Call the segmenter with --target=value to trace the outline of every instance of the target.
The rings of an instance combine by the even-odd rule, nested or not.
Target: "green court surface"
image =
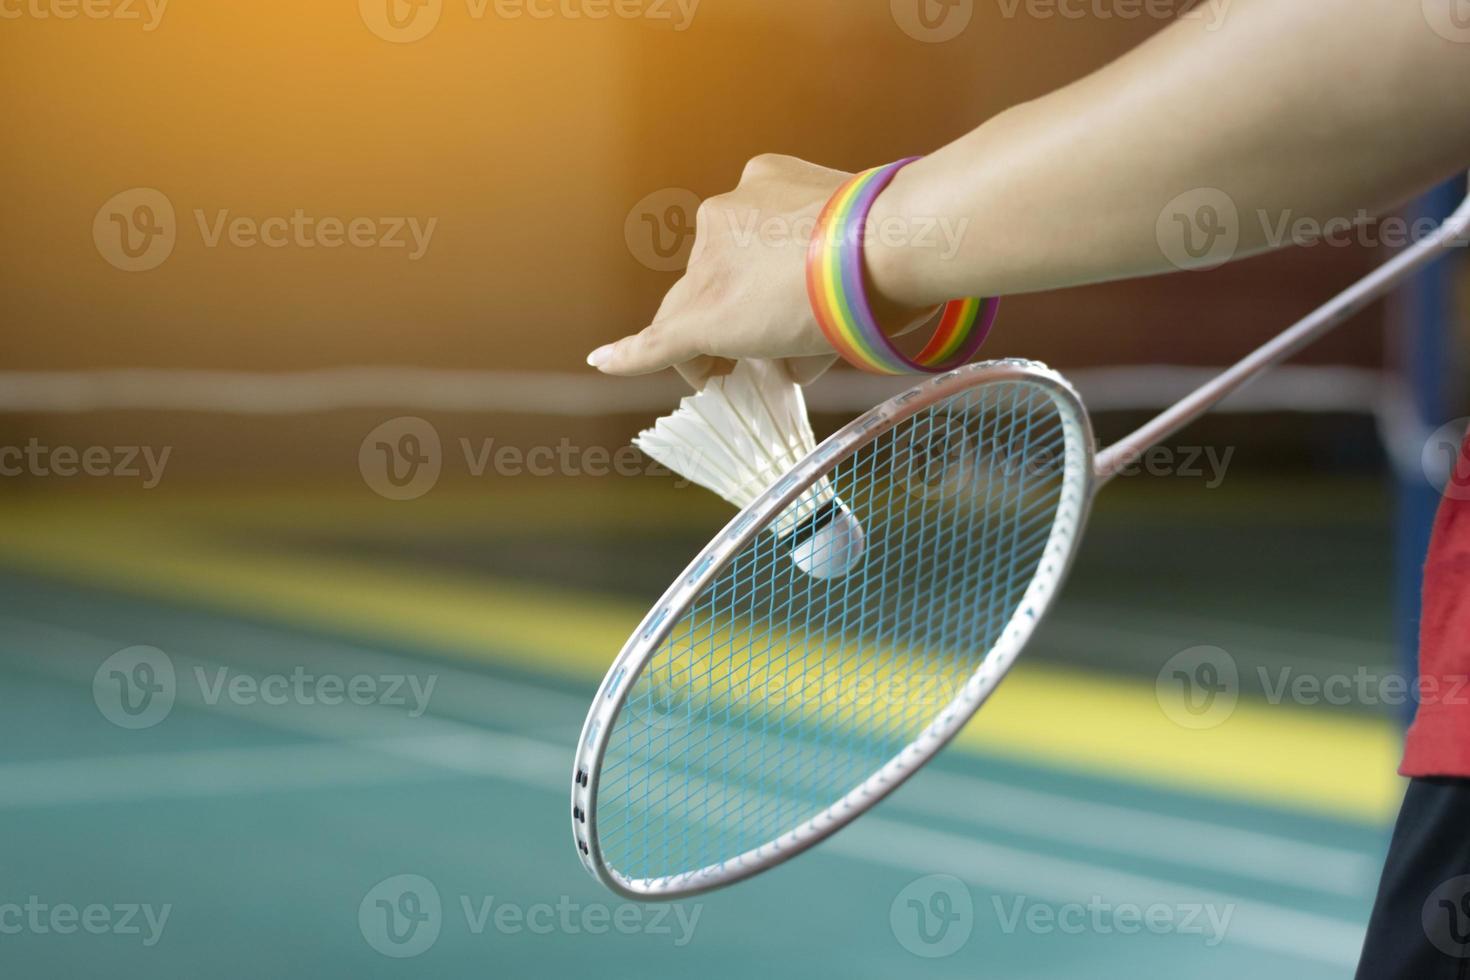
[[[1067,761],[1066,751],[1030,752],[1002,738],[964,743],[873,813],[801,859],[746,884],[670,907],[627,903],[602,890],[577,864],[567,818],[570,756],[598,671],[556,657],[580,643],[588,608],[624,609],[614,587],[588,578],[544,596],[499,573],[523,526],[459,527],[460,547],[394,548],[360,522],[354,531],[300,527],[271,553],[362,564],[400,584],[408,602],[429,571],[449,568],[490,611],[478,645],[451,631],[412,641],[363,609],[312,617],[240,573],[241,601],[222,601],[201,565],[197,580],[168,578],[164,543],[88,565],[68,560],[65,536],[49,527],[8,538],[0,584],[0,826],[0,976],[13,977],[747,977],[1239,978],[1309,980],[1350,975],[1374,888],[1391,806],[1298,799],[1271,786],[1210,785],[1211,754],[1199,751],[1193,780],[1130,772],[1126,758]],[[1214,615],[1244,663],[1293,635],[1308,666],[1343,657],[1326,607],[1305,599],[1295,634],[1280,602],[1249,625],[1229,622],[1213,583],[1226,576],[1220,563],[1193,596],[1175,580],[1124,591],[1110,565],[1129,554],[1101,541],[1037,657],[1070,683],[1152,687],[1151,670]],[[167,712],[126,697],[140,657],[170,673],[175,694]],[[494,605],[501,593],[520,605],[558,601],[566,613],[527,635]],[[260,541],[235,522],[214,568],[247,563]],[[1313,709],[1274,707],[1261,724],[1305,725],[1303,738],[1319,738]],[[327,704],[326,677],[360,685],[358,703]],[[1290,571],[1277,561],[1246,594],[1268,595]],[[1381,729],[1382,719],[1356,710],[1330,723]],[[499,558],[471,562],[471,539]],[[1115,535],[1129,521],[1126,507],[1111,514]],[[1080,661],[1117,654],[1109,670]],[[279,583],[283,565],[254,569]],[[1123,599],[1156,611],[1129,616]],[[635,615],[639,586],[623,583]]]

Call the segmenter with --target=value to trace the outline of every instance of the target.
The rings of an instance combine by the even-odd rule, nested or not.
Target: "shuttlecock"
[[[816,447],[801,388],[791,380],[782,365],[768,360],[741,360],[729,374],[710,379],[699,393],[684,398],[678,409],[635,438],[634,445],[663,466],[742,508],[750,504]],[[768,526],[799,569],[818,579],[841,577],[853,568],[864,552],[864,530],[824,476]]]

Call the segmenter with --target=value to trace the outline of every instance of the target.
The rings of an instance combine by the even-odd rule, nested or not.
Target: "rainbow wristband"
[[[913,157],[857,174],[839,188],[821,213],[807,255],[807,289],[818,324],[831,344],[843,358],[861,369],[880,374],[941,373],[966,363],[982,346],[996,318],[999,300],[974,298],[951,301],[945,306],[938,330],[916,358],[910,358],[895,347],[877,323],[866,295],[863,252],[867,218],[876,199],[900,169],[920,158]]]

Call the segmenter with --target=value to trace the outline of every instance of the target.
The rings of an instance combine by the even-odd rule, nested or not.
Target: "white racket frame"
[[[580,858],[588,871],[611,890],[628,898],[668,900],[696,895],[753,876],[799,854],[839,830],[894,791],[936,755],[950,741],[996,689],[1051,606],[1074,553],[1091,503],[1095,448],[1091,428],[1078,394],[1062,376],[1036,361],[1002,360],[967,366],[928,381],[881,404],[836,432],[738,516],[699,554],[642,621],[608,671],[585,722],[576,754],[572,795],[573,831]],[[990,383],[1028,383],[1051,398],[1064,434],[1062,478],[1054,520],[1035,575],[995,644],[955,698],[938,711],[933,721],[907,746],[863,782],[813,818],[759,846],[719,864],[658,878],[628,878],[605,862],[597,830],[597,793],[602,763],[618,717],[639,676],[680,618],[735,556],[816,482],[860,449],[929,407]]]
[[[670,900],[699,894],[748,878],[800,854],[851,822],[903,784],[943,748],[994,692],[1055,600],[1075,554],[1095,493],[1149,448],[1201,417],[1226,397],[1354,316],[1453,247],[1470,245],[1470,200],[1469,196],[1435,232],[1398,253],[1386,263],[1119,442],[1098,453],[1085,406],[1065,378],[1035,361],[1007,360],[971,365],[929,380],[871,410],[837,432],[739,515],[705,548],[643,620],[607,673],[585,721],[575,757],[572,794],[573,834],[581,860],[590,873],[612,891],[628,898]],[[912,743],[856,788],[814,818],[752,850],[716,865],[659,878],[631,879],[606,864],[598,841],[596,797],[601,766],[616,720],[637,678],[680,617],[737,553],[814,483],[863,446],[926,408],[977,386],[1006,381],[1030,381],[1051,395],[1063,422],[1066,443],[1063,484],[1056,517],[1037,573],[1000,638],[961,692]]]

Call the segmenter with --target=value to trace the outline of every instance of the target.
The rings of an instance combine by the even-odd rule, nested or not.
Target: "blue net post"
[[[1406,409],[1415,423],[1416,430],[1426,436],[1455,416],[1459,393],[1453,381],[1457,375],[1455,286],[1459,260],[1458,256],[1427,267],[1405,287],[1395,305],[1395,351],[1405,388]],[[1422,573],[1441,493],[1417,465],[1419,446],[1411,446],[1396,468],[1395,523],[1395,640],[1403,671],[1413,690],[1417,690]],[[1446,218],[1466,195],[1463,179],[1440,187],[1416,203],[1406,214],[1410,221]],[[1411,721],[1416,703],[1411,700],[1404,710],[1404,723]]]

